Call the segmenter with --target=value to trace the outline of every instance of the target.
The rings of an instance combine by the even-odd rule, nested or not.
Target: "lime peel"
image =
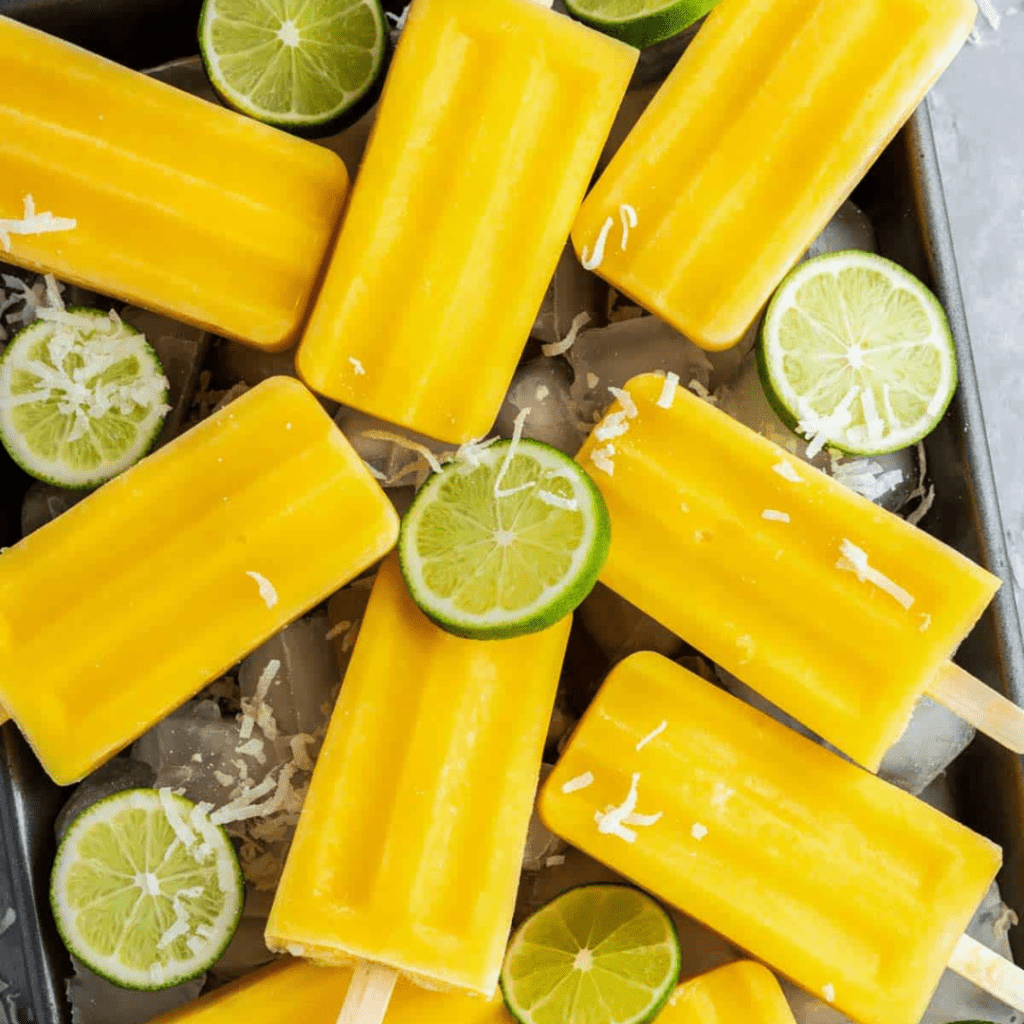
[[[566,0],[566,8],[572,16],[596,29],[638,48],[647,47],[677,35],[705,15],[717,4],[718,0]]]

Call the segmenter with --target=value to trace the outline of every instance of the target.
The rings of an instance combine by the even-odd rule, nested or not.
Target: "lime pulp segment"
[[[379,0],[205,0],[200,25],[200,45],[209,78],[221,97],[235,109],[268,123],[291,128],[313,127],[331,122],[357,104],[369,91],[383,69],[388,33]]]
[[[852,250],[823,255],[800,265],[785,279],[768,306],[757,344],[758,366],[767,397],[781,418],[805,437],[852,454],[869,455],[895,451],[917,442],[935,427],[948,406],[957,385],[955,348],[946,315],[935,296],[915,277],[895,263],[871,253]]]
[[[566,0],[566,6],[572,16],[601,31],[631,45],[641,48],[663,41],[681,32],[705,15],[717,4],[718,0]]]
[[[14,460],[32,476],[59,486],[84,489],[97,486],[135,463],[149,450],[161,429],[167,410],[168,384],[157,356],[143,335],[113,315],[97,310],[75,308],[32,323],[16,335],[0,358],[0,439]]]
[[[585,474],[568,456],[538,441],[499,442],[477,450],[471,458],[459,458],[426,481],[404,519],[399,542],[400,562],[410,593],[421,609],[443,628],[460,635],[486,639],[516,636],[550,627],[574,609],[591,590],[607,555],[610,536],[608,513],[599,491]]]
[[[241,871],[231,840],[195,804],[166,790],[139,789],[120,792],[91,806],[74,820],[60,847],[51,877],[51,904],[60,934],[67,948],[91,970],[122,988],[154,990],[177,985],[202,973],[219,958],[230,941],[240,919],[244,894]]]
[[[563,1024],[568,1021],[612,1021],[616,1024],[642,1024],[655,1018],[675,988],[680,970],[679,941],[669,914],[649,896],[631,887],[619,885],[590,885],[567,891],[530,917],[513,936],[501,972],[501,986],[507,1007],[521,1024]]]

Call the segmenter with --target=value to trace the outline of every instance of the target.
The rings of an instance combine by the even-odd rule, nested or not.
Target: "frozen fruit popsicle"
[[[766,967],[752,961],[737,961],[694,978],[678,986],[657,1018],[660,1024],[795,1024],[793,1014],[778,981]]]
[[[62,785],[76,781],[134,739],[258,645],[381,557],[396,541],[399,523],[390,503],[313,395],[291,378],[271,378],[99,489],[72,509],[0,555],[0,704],[10,712],[52,777]]]
[[[327,274],[296,360],[300,375],[315,390],[371,414],[453,444],[484,436],[495,419],[636,62],[637,51],[527,0],[414,0],[386,84],[377,121]]]
[[[494,993],[509,931],[543,747],[570,627],[570,616],[544,632],[504,641],[465,640],[444,632],[420,613],[406,589],[394,555],[379,570],[265,932],[269,948],[327,963],[368,962],[362,977],[393,977],[395,971],[432,987],[464,990],[488,997]]]
[[[661,656],[646,652],[629,657],[612,671],[542,791],[539,810],[549,829],[699,920],[861,1024],[917,1024],[966,927],[1001,864],[999,847],[921,802],[829,752]]]
[[[7,18],[0,18],[0,62],[9,83],[0,115],[0,227],[7,230],[7,252],[0,233],[0,259],[35,270],[53,272],[60,278],[268,350],[284,348],[295,342],[345,199],[348,181],[344,164],[332,153],[91,54]],[[37,213],[23,229],[7,223],[23,218],[25,196],[31,196]],[[45,212],[66,229],[47,231]]]
[[[281,1024],[287,1021],[301,1021],[305,1024],[335,1024],[352,980],[352,968],[322,967],[306,961],[297,960],[271,965],[156,1019],[153,1024]],[[432,992],[401,980],[396,987],[388,1018],[389,1024],[510,1024],[500,995],[487,999],[475,998],[462,993]]]
[[[967,39],[978,9],[969,0],[725,0],[714,10],[586,200],[573,229],[573,242],[585,264],[705,349],[726,349],[738,342],[785,274],[812,242]]]
[[[948,660],[990,601],[1000,581],[957,552],[805,464],[668,379],[646,374],[634,379],[576,456],[603,492],[612,522],[611,550],[601,578],[603,582],[855,760],[874,771],[908,724],[917,699],[926,691],[945,704],[958,681]],[[981,695],[999,696],[962,673]]]

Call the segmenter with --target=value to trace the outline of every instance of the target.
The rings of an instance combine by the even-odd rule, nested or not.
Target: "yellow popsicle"
[[[969,0],[721,0],[583,204],[572,233],[580,257],[616,287],[707,350],[725,349],[740,340],[785,274],[815,238],[959,50],[972,27],[978,9]],[[631,209],[633,223],[626,237],[623,218]]]
[[[147,458],[0,556],[0,704],[10,712],[51,776],[62,785],[80,779],[265,640],[384,555],[397,540],[398,520],[389,501],[311,393],[291,378],[271,378]]]
[[[0,241],[0,259],[60,278],[264,349],[279,350],[295,342],[343,206],[349,180],[344,165],[333,153],[108,61],[6,18],[0,18],[0,58],[8,84],[0,114],[0,222],[22,217],[24,196],[32,195],[37,210],[78,222],[71,231],[10,236],[8,252]]]
[[[679,985],[658,1017],[659,1024],[794,1024],[793,1014],[778,982],[772,973],[760,964],[750,961],[737,961],[699,976]]]
[[[483,436],[492,426],[636,62],[637,51],[527,0],[414,0],[389,74],[377,121],[323,287],[298,352],[297,371],[313,389],[366,412],[454,444]]]
[[[637,414],[632,420],[617,402],[577,455],[605,496],[612,523],[612,542],[602,581],[821,736],[873,771],[907,726],[915,703],[973,626],[1000,585],[997,579],[962,555],[805,464],[681,387],[654,375],[642,375],[626,384]]]
[[[861,1024],[917,1024],[962,933],[996,874],[1001,858],[998,847],[923,803],[806,739],[663,657],[647,652],[628,657],[612,671],[542,791],[539,810],[548,827],[574,845],[693,916]]]
[[[327,963],[373,961],[432,986],[468,990],[488,997],[494,992],[509,932],[544,743],[572,617],[543,632],[501,642],[460,639],[434,626],[413,604],[393,555],[379,570],[265,932],[268,947]]]
[[[296,960],[271,965],[154,1020],[152,1024],[290,1024],[296,1020],[306,1024],[335,1024],[347,993],[352,976],[352,969],[322,967],[306,961]],[[513,1024],[499,995],[486,1000],[459,993],[430,992],[407,982],[400,981],[393,997],[388,1017],[389,1024]]]

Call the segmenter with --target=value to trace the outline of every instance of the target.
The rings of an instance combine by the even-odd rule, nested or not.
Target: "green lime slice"
[[[204,973],[222,954],[240,922],[245,889],[237,855],[225,831],[213,824],[200,807],[168,790],[138,789],[120,792],[91,806],[74,820],[61,843],[51,877],[51,905],[60,935],[69,950],[92,971],[124,989],[153,990],[171,987]]]
[[[200,49],[211,85],[229,106],[256,119],[299,134],[319,135],[328,134],[360,116],[376,98],[388,48],[388,30],[379,0],[204,0],[199,27]]]
[[[768,305],[756,348],[758,366],[766,396],[780,418],[813,444],[825,444],[853,455],[877,455],[905,448],[927,435],[941,419],[957,386],[956,353],[949,325],[939,301],[920,281],[896,263],[869,252],[850,250],[822,255],[800,265],[786,277]]]
[[[705,15],[717,4],[719,0],[566,0],[566,8],[573,17],[611,36],[638,48],[650,46],[678,34]]]
[[[508,1009],[521,1024],[562,1024],[569,1021],[613,1021],[617,1024],[642,1024],[653,1019],[669,999],[678,981],[681,960],[678,936],[670,916],[658,903],[639,890],[623,885],[601,884],[578,887],[562,894],[528,918],[512,936],[501,974],[501,988]]]
[[[413,599],[427,615],[450,633],[480,639],[503,639],[545,629],[569,614],[590,593],[607,556],[611,533],[608,512],[600,492],[573,460],[551,446],[531,440],[503,441],[475,449],[471,457],[458,458],[425,482],[403,520],[398,549],[403,574]]]
[[[160,431],[167,411],[168,384],[155,352],[137,330],[110,314],[94,309],[73,308],[33,322],[14,337],[0,358],[0,440],[13,459],[35,478],[64,488],[83,489],[96,487],[135,463],[150,449]]]

